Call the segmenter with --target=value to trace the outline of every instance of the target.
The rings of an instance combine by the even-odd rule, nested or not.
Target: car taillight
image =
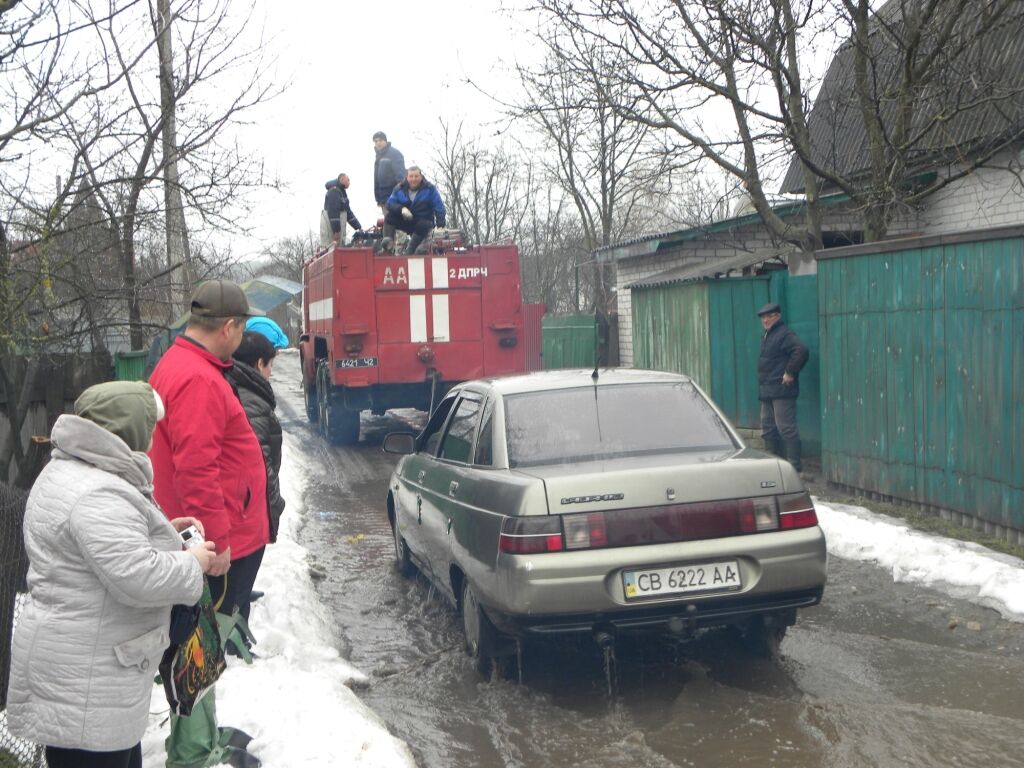
[[[818,521],[814,507],[809,494],[805,491],[800,493],[778,496],[779,516],[779,530],[789,530],[817,526]]]
[[[564,550],[560,517],[508,517],[503,521],[499,539],[499,550],[509,554],[535,554],[560,551]]]
[[[608,544],[604,513],[600,512],[589,513],[564,516],[563,521],[565,532],[566,549],[581,549],[603,547]]]
[[[772,497],[760,497],[758,498],[743,499],[738,501],[740,522],[740,529],[742,533],[753,533],[777,529],[777,520],[776,507]]]

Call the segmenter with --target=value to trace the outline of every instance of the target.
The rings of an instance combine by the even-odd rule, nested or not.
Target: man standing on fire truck
[[[357,218],[351,209],[347,192],[351,180],[346,173],[340,173],[336,180],[331,180],[325,184],[326,192],[321,225],[321,245],[328,245],[332,242],[344,245],[346,234],[345,220],[357,231],[361,230],[361,226]]]
[[[424,178],[419,167],[410,165],[405,180],[395,187],[387,201],[387,210],[384,223],[411,235],[406,252],[407,256],[415,253],[418,247],[435,226],[446,227],[446,210],[440,194],[436,187]]]
[[[397,184],[403,181],[406,175],[405,162],[402,153],[387,140],[386,134],[382,131],[376,131],[372,137],[375,151],[374,174],[374,193],[376,202],[382,213],[386,214],[386,202]],[[385,223],[383,235],[384,239],[394,239],[394,227]]]

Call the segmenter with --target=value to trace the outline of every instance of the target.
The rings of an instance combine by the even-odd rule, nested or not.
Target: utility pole
[[[157,42],[160,64],[160,83],[162,126],[162,144],[164,164],[164,187],[167,254],[168,268],[181,263],[181,306],[175,306],[173,271],[171,275],[170,304],[169,317],[176,317],[180,309],[187,305],[191,294],[194,280],[189,240],[185,219],[178,171],[176,137],[176,99],[173,74],[172,23],[170,0],[157,0],[157,17],[156,22]]]

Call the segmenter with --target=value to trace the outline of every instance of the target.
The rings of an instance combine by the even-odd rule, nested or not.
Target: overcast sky
[[[325,181],[343,171],[351,175],[350,200],[363,226],[372,226],[377,216],[372,192],[373,150],[371,135],[381,129],[405,156],[407,164],[418,163],[430,175],[435,149],[431,138],[439,134],[439,117],[456,126],[462,119],[471,133],[490,132],[499,112],[492,101],[464,82],[469,75],[494,92],[507,95],[516,82],[504,73],[518,55],[517,46],[529,46],[522,22],[500,11],[499,0],[479,0],[475,2],[391,0],[387,4],[360,0],[305,0],[295,3],[262,3],[256,6],[257,20],[266,19],[266,31],[279,55],[278,76],[291,82],[287,91],[261,110],[258,124],[243,129],[240,139],[264,157],[268,174],[278,176],[288,187],[284,192],[261,195],[253,222],[253,238],[234,244],[240,254],[256,253],[264,242],[319,229]]]

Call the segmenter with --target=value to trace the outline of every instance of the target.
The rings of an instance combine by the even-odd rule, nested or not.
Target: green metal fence
[[[115,353],[114,359],[115,379],[132,381],[145,380],[145,372],[148,350]]]
[[[806,456],[820,453],[820,417],[818,387],[818,349],[816,277],[791,277],[782,271],[760,276],[703,280],[632,289],[634,364],[638,367],[686,373],[707,391],[736,427],[752,430],[760,429],[760,406],[757,382],[757,362],[763,333],[756,312],[768,301],[780,302],[786,322],[791,325],[811,351],[811,359],[801,375],[797,417]]]
[[[544,316],[542,320],[543,354],[543,364],[545,369],[575,368],[591,368],[595,366],[601,341],[598,321],[594,314],[574,314],[561,316]]]
[[[702,387],[710,391],[712,387],[711,367],[708,288],[705,282],[692,282],[632,290],[634,365],[639,368],[669,371],[688,375]]]
[[[992,524],[1024,530],[1024,257],[1024,232],[1019,230],[925,239],[902,245],[862,246],[825,254],[819,261],[818,280],[822,359],[821,407],[824,470],[829,481],[971,515]]]

